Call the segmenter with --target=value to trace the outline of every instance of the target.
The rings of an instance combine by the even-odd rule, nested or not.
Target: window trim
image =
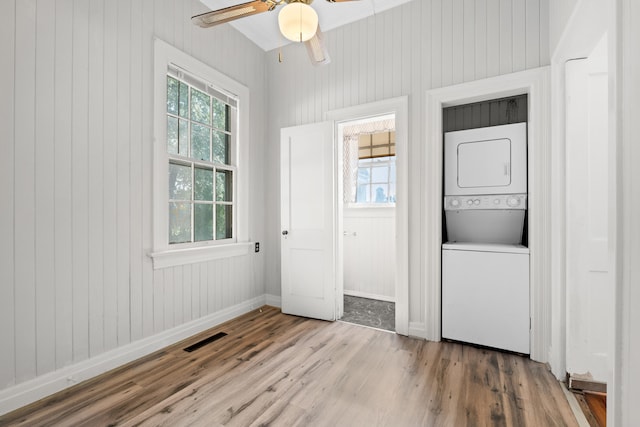
[[[153,202],[152,206],[153,230],[153,249],[149,255],[153,260],[153,268],[156,269],[242,255],[249,252],[248,189],[249,106],[249,89],[245,86],[163,41],[156,38],[154,42],[154,99],[153,182]],[[233,190],[236,206],[234,218],[236,235],[234,243],[228,240],[201,242],[176,247],[169,244],[168,232],[169,224],[167,180],[170,155],[167,153],[166,114],[166,85],[169,66],[184,70],[188,74],[199,77],[215,86],[218,91],[222,89],[237,100],[238,121],[237,126],[237,141],[230,154],[234,161],[235,186]]]

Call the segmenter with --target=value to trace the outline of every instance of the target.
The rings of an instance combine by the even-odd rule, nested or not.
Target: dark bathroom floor
[[[392,302],[382,301],[345,295],[344,298],[344,315],[340,320],[351,323],[395,332],[395,304]]]

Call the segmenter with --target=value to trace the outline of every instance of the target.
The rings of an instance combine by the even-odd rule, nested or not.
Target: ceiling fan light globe
[[[310,6],[306,4],[298,2],[294,2],[284,6],[279,13],[278,20],[280,30],[284,37],[295,42],[303,42],[310,39],[315,35],[318,24],[318,16],[315,10]]]

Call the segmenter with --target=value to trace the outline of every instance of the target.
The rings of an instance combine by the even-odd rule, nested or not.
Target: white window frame
[[[249,104],[249,89],[243,85],[161,40],[155,38],[154,45],[154,116],[153,201],[153,250],[150,255],[155,269],[242,255],[249,253],[248,186]],[[233,190],[233,195],[236,205],[234,211],[234,239],[174,245],[169,245],[169,211],[168,170],[170,157],[167,150],[167,127],[166,123],[167,87],[167,72],[170,65],[183,70],[190,75],[214,85],[217,90],[225,92],[237,99],[237,143],[232,144],[230,156],[234,164],[235,184]]]

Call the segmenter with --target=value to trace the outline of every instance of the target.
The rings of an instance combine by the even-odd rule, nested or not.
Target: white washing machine
[[[442,334],[444,338],[526,354],[530,354],[529,339],[530,324],[529,303],[529,248],[519,245],[466,243],[449,243],[443,245],[442,256]]]
[[[444,172],[445,189],[444,208],[448,242],[442,246],[442,334],[443,338],[526,354],[530,353],[529,274],[529,249],[522,245],[527,206],[526,123],[445,133]]]

